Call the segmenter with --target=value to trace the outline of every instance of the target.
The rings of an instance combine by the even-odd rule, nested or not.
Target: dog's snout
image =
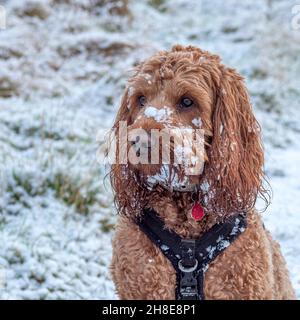
[[[144,152],[142,151],[148,152],[149,149],[154,146],[154,142],[152,141],[151,140],[151,133],[145,131],[145,133],[141,135],[136,136],[131,142],[131,144],[136,150],[137,151]]]

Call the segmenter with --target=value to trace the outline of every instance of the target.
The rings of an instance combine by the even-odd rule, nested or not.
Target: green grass
[[[53,190],[55,198],[62,200],[66,205],[75,207],[76,212],[83,214],[89,214],[92,206],[100,203],[97,196],[99,192],[99,190],[95,188],[89,188],[90,181],[85,181],[79,177],[75,178],[72,178],[62,173],[57,173],[43,181],[38,186],[34,186],[32,182],[35,177],[24,174],[18,174],[14,172],[12,176],[13,178],[12,182],[7,186],[6,190],[10,195],[10,204],[21,204],[26,207],[30,207],[26,200],[27,196],[34,197],[45,194],[49,190]]]
[[[48,187],[54,190],[55,197],[62,200],[66,204],[69,206],[75,206],[76,211],[80,213],[87,214],[90,212],[90,207],[96,203],[97,203],[97,198],[98,190],[85,190],[83,183],[77,183],[71,179],[71,178],[60,173],[58,173],[52,179],[47,181]]]
[[[114,229],[115,224],[109,221],[109,219],[105,218],[101,220],[100,219],[101,227],[102,232],[107,233],[108,233]]]
[[[148,4],[157,10],[161,12],[166,12],[167,10],[166,4],[166,0],[148,0]]]

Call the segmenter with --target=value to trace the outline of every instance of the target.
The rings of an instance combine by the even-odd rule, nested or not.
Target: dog
[[[125,152],[132,153],[139,159],[144,154],[147,161],[152,148],[150,136],[151,130],[177,129],[188,128],[202,131],[202,139],[199,145],[201,150],[195,161],[201,164],[196,173],[186,174],[184,164],[175,164],[173,155],[170,159],[170,163],[166,165],[159,149],[160,160],[153,164],[146,161],[117,162],[111,165],[110,177],[119,216],[113,241],[113,254],[111,266],[111,272],[118,296],[122,299],[162,299],[171,300],[176,298],[177,274],[169,259],[165,255],[141,229],[138,223],[145,213],[145,208],[152,208],[163,223],[163,229],[173,232],[182,239],[198,239],[218,224],[222,224],[237,213],[243,213],[248,225],[242,233],[209,264],[203,275],[203,291],[206,299],[260,299],[296,299],[279,245],[265,228],[260,215],[255,209],[255,203],[258,197],[264,198],[267,207],[269,200],[269,192],[265,185],[263,148],[261,142],[261,129],[253,113],[243,78],[233,69],[222,64],[220,57],[193,46],[175,45],[171,50],[159,52],[136,67],[134,73],[128,81],[113,128],[113,132],[121,131],[121,123],[126,123],[129,134],[140,129],[147,133],[138,141],[133,139],[125,148]],[[204,216],[198,219],[191,214],[196,202],[202,205]],[[125,137],[122,135],[117,138],[117,155],[121,153],[120,148],[126,144],[119,142]],[[167,145],[174,151],[174,140]],[[190,161],[192,157],[188,151],[186,156]]]

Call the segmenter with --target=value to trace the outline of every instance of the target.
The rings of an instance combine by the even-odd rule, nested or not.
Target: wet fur
[[[188,124],[197,114],[201,117],[205,132],[207,161],[202,176],[191,178],[191,183],[207,183],[210,190],[199,190],[197,195],[202,202],[205,198],[206,217],[200,222],[196,222],[191,218],[192,196],[190,192],[172,192],[158,186],[151,190],[147,189],[140,177],[150,169],[146,166],[135,168],[125,165],[116,164],[112,167],[111,178],[117,208],[120,215],[113,243],[112,276],[120,299],[175,299],[175,273],[170,263],[139,229],[134,222],[144,207],[153,207],[165,222],[166,227],[187,238],[198,238],[216,223],[237,212],[245,212],[247,216],[248,226],[245,232],[211,264],[205,274],[205,295],[207,299],[294,299],[295,295],[289,279],[286,266],[278,245],[264,228],[260,216],[254,209],[256,199],[259,195],[267,201],[268,192],[263,186],[264,176],[263,169],[264,159],[260,136],[260,128],[253,114],[248,95],[242,77],[234,70],[222,65],[219,57],[194,47],[175,46],[169,51],[163,51],[138,66],[125,91],[114,126],[116,130],[120,120],[126,120],[130,126],[134,126],[139,112],[134,105],[138,94],[147,92],[155,105],[174,104],[179,95],[190,91],[198,104],[198,108],[189,115],[178,113],[175,123]],[[140,77],[144,73],[153,75],[154,83],[151,87]],[[152,126],[148,119],[141,119],[143,127]],[[129,85],[134,86],[136,94],[129,96]],[[180,93],[181,87],[185,88],[185,92]]]

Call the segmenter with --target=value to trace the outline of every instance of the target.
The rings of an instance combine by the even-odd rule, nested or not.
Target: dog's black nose
[[[150,132],[146,132],[145,130],[145,132],[143,135],[137,136],[131,141],[131,145],[136,149],[134,150],[141,152],[141,153],[146,152],[148,152],[153,146],[154,148],[154,144],[153,140],[151,143],[151,136]]]

